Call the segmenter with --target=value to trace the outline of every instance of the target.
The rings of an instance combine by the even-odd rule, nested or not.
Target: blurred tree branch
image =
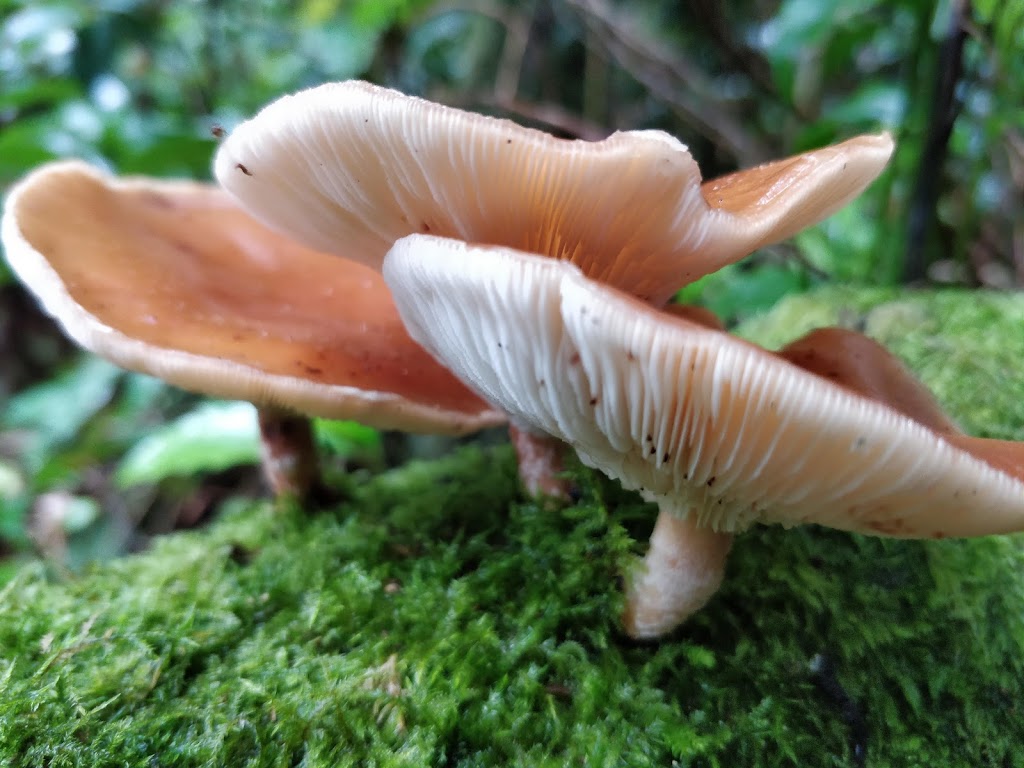
[[[957,86],[962,74],[964,44],[967,37],[966,19],[971,15],[970,0],[953,0],[950,4],[950,17],[945,38],[940,49],[928,129],[917,170],[913,193],[908,208],[908,233],[903,275],[903,282],[919,281],[926,277],[928,262],[926,254],[929,232],[934,228],[941,175],[948,149],[949,140],[962,103],[957,97]]]
[[[611,131],[602,126],[576,114],[557,104],[527,101],[516,98],[504,98],[497,93],[493,97],[479,96],[473,100],[478,104],[498,110],[514,117],[518,117],[547,126],[575,138],[595,141],[607,137]]]
[[[729,63],[741,70],[763,93],[783,103],[784,102],[772,77],[769,65],[762,55],[737,37],[733,32],[733,27],[725,17],[726,5],[715,0],[691,0],[690,9],[699,23],[703,25]]]
[[[450,12],[473,13],[489,19],[501,26],[505,33],[492,92],[455,93],[451,91],[436,95],[449,105],[469,109],[482,107],[531,122],[538,123],[572,137],[588,140],[599,140],[611,133],[606,127],[577,114],[556,102],[521,99],[519,94],[525,59],[531,42],[531,30],[536,20],[536,9],[534,3],[522,3],[514,8],[491,2],[464,3],[447,2],[432,6],[430,17]]]
[[[660,42],[644,34],[636,24],[621,16],[603,0],[565,0],[567,6],[573,9],[600,47],[632,77],[673,110],[679,118],[713,142],[718,149],[735,159],[739,166],[755,165],[777,154],[776,148],[746,129],[738,118],[726,105],[705,72],[699,65],[677,51],[668,52]]]

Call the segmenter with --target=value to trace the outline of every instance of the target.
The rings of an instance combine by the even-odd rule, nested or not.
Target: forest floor
[[[205,529],[162,537],[147,552],[99,564],[76,576],[59,575],[42,563],[27,563],[0,592],[0,764],[58,766],[150,765],[325,766],[669,765],[1004,766],[1024,760],[1024,537],[918,542],[875,539],[820,529],[757,528],[737,538],[721,592],[692,620],[660,643],[633,643],[620,632],[621,576],[651,531],[655,508],[577,466],[582,499],[558,513],[521,500],[509,448],[468,448],[444,458],[352,478],[349,500],[315,513],[284,504],[237,502]],[[963,292],[916,294],[832,289],[793,298],[740,332],[773,347],[815,326],[837,322],[868,331],[908,362],[970,433],[1024,440],[1024,302],[1019,297]]]

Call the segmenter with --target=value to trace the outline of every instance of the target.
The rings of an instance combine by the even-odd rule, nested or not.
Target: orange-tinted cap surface
[[[191,390],[268,405],[286,406],[309,415],[357,419],[379,427],[459,433],[500,422],[503,417],[477,398],[411,340],[403,328],[385,284],[375,270],[302,247],[267,229],[240,210],[227,194],[211,186],[137,178],[113,179],[77,161],[51,164],[31,174],[10,193],[3,217],[3,240],[10,263],[19,276],[79,344],[125,367],[154,375]]]

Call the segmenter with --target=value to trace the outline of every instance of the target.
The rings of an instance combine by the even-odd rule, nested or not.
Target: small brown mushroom
[[[858,332],[836,327],[828,327],[815,330],[779,350],[778,356],[802,368],[861,395],[882,402],[911,419],[949,437],[959,433],[959,428],[944,412],[930,391],[916,379],[903,363],[876,341]]]
[[[354,419],[379,428],[461,434],[503,422],[505,418],[474,395],[407,336],[380,274],[364,266],[305,248],[269,230],[239,209],[226,193],[208,185],[137,178],[115,179],[77,162],[60,162],[39,168],[10,191],[3,216],[2,236],[8,260],[17,275],[77,343],[121,366],[158,377],[188,390],[251,402],[262,408],[261,423],[272,461],[266,462],[274,487],[294,485],[299,492],[310,482],[310,435],[292,414]]]
[[[882,170],[893,148],[889,135],[862,137],[701,184],[701,174],[685,145],[661,131],[621,131],[600,142],[568,141],[511,122],[457,110],[361,81],[327,84],[280,99],[234,130],[219,148],[215,163],[216,178],[257,218],[310,246],[378,268],[396,239],[418,232],[514,248],[574,262],[589,276],[658,305],[664,304],[681,286],[822,219],[856,196]],[[549,439],[520,429],[512,435],[519,454],[537,459],[524,469],[524,486],[564,495],[558,447]]]
[[[519,478],[524,490],[530,497],[563,500],[567,497],[567,485],[562,476],[565,470],[563,458],[563,443],[549,436],[526,427],[509,424],[509,437],[516,454]]]
[[[384,274],[410,333],[458,376],[518,421],[571,443],[581,459],[659,504],[661,512],[643,569],[632,580],[627,601],[627,632],[638,637],[654,637],[674,627],[708,598],[722,574],[729,536],[758,522],[791,525],[810,523],[869,534],[911,538],[984,535],[1024,530],[1024,444],[962,436],[905,368],[874,342],[845,331],[819,331],[774,354],[708,326],[655,308],[588,278],[571,265],[515,251],[426,236],[412,236],[398,242],[385,261]]]

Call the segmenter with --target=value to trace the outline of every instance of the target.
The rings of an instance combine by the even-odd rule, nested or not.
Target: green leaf
[[[379,450],[381,445],[380,433],[374,428],[352,421],[334,421],[317,418],[314,422],[314,430],[317,442],[323,445],[336,454],[347,456],[359,451],[372,450]]]
[[[368,69],[372,62],[376,50],[379,34],[374,29],[364,29],[339,19],[327,27],[313,27],[303,32],[301,43],[304,52],[303,59],[316,63],[329,76],[336,79],[347,79],[359,76]]]
[[[40,4],[35,7],[27,7],[8,16],[0,29],[4,41],[9,45],[19,47],[23,55],[28,49],[45,49],[49,40],[57,33],[63,33],[81,25],[83,17],[71,4]]]
[[[25,489],[25,484],[23,479],[17,469],[12,465],[0,460],[0,501],[13,499],[22,493]]]
[[[61,522],[61,526],[65,533],[72,534],[84,531],[103,516],[99,504],[93,497],[77,495],[66,495],[63,499]]]
[[[806,46],[821,44],[836,29],[835,18],[842,15],[842,3],[838,0],[786,0],[779,7],[777,15],[764,25],[762,33],[766,54],[773,58],[793,58]]]
[[[362,0],[351,5],[350,9],[352,20],[359,26],[367,30],[381,30],[421,8],[430,5],[424,0]]]
[[[421,89],[432,79],[463,88],[472,88],[491,77],[496,64],[496,52],[500,50],[500,28],[490,19],[476,14],[459,11],[452,11],[432,17],[411,31],[407,43],[407,55],[403,64],[402,81]]]
[[[260,455],[259,430],[255,408],[250,403],[236,402],[214,402],[204,404],[145,438],[134,446],[121,461],[115,476],[119,485],[125,487],[147,483],[155,483],[172,476],[221,471],[235,465],[258,463]]]
[[[44,134],[52,132],[53,119],[43,120],[33,118],[20,121],[0,131],[0,184],[10,182],[24,174],[33,167],[52,159],[56,156],[45,144]]]
[[[873,193],[868,192],[854,200],[821,223],[797,234],[793,241],[810,263],[838,280],[856,282],[872,279],[879,248],[887,246],[876,242],[877,229],[872,224],[877,218],[878,201]],[[894,259],[897,254],[888,254]]]
[[[259,461],[259,426],[256,419],[256,409],[247,402],[207,402],[198,408],[154,432],[136,443],[121,462],[115,477],[122,487],[160,481],[170,476],[193,474],[199,472],[216,472],[242,464],[253,464]]]
[[[81,96],[81,87],[74,81],[67,78],[54,78],[27,84],[21,87],[13,88],[0,92],[0,109],[22,109],[44,105],[71,101]]]
[[[762,264],[730,265],[684,288],[676,297],[681,303],[700,304],[711,310],[721,319],[728,324],[767,310],[785,295],[804,291],[809,287],[807,279],[802,270],[785,265],[766,263]]]
[[[114,396],[122,370],[95,356],[83,356],[59,376],[25,390],[10,400],[6,411],[0,417],[1,426],[25,431],[21,447],[21,463],[29,478],[30,487],[47,487],[64,481],[87,461],[95,465],[100,459],[100,452],[93,446],[89,455],[85,456],[72,445],[70,452],[63,449],[83,436],[87,426],[101,410],[109,404]]]
[[[25,546],[29,544],[25,523],[28,514],[30,502],[28,494],[22,494],[10,499],[0,498],[0,541],[11,543],[17,546]],[[6,580],[1,574],[0,576],[0,585]]]
[[[876,81],[866,83],[843,100],[829,107],[825,112],[825,117],[838,124],[846,126],[847,131],[851,130],[851,124],[872,127],[879,125],[894,127],[901,125],[907,111],[907,95],[903,86],[897,83]]]
[[[49,445],[71,439],[102,408],[110,402],[122,370],[98,357],[84,355],[76,364],[55,379],[28,389],[12,398],[3,419],[6,426],[26,428],[39,431]]]

